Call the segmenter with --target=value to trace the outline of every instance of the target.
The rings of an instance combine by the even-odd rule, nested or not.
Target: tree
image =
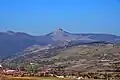
[[[26,66],[26,71],[30,73],[36,73],[38,70],[38,65],[30,65],[30,64]]]

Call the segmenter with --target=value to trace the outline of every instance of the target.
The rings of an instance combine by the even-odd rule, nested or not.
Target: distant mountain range
[[[113,35],[109,34],[75,34],[67,32],[62,29],[56,29],[56,30],[52,32],[45,35],[40,36],[36,36],[30,35],[26,33],[20,32],[6,31],[8,32],[0,32],[0,58],[5,58],[17,55],[18,54],[27,48],[34,45],[46,46],[51,45],[57,45],[55,44],[63,45],[67,43],[73,43],[71,42],[78,43],[87,43],[100,41],[112,43],[116,44],[120,44],[120,36]]]

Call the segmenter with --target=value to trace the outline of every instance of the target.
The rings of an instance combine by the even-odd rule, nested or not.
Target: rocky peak
[[[60,28],[58,28],[54,31],[57,32],[64,32],[64,30]]]
[[[69,33],[60,28],[58,28],[51,33],[48,35],[55,36],[62,36],[69,35]]]
[[[53,39],[51,40],[58,41],[67,41],[76,40],[76,36],[68,32],[63,30],[64,29],[58,28],[52,32],[46,35],[49,36]]]

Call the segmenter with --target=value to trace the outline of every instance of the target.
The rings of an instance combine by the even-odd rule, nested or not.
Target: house
[[[0,67],[0,71],[4,69],[3,68],[1,64]]]
[[[0,68],[2,68],[2,65],[0,63]]]
[[[14,70],[3,70],[3,73],[7,75],[11,75],[16,71]]]
[[[16,71],[14,70],[7,70],[4,72],[8,73],[12,73]]]

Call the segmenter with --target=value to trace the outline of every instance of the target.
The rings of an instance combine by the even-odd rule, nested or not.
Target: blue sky
[[[0,0],[0,31],[8,31],[6,30],[19,31],[26,32],[31,34],[38,35],[46,34],[46,33],[50,32],[59,27],[70,32],[77,33],[106,33],[120,35],[120,0]]]

